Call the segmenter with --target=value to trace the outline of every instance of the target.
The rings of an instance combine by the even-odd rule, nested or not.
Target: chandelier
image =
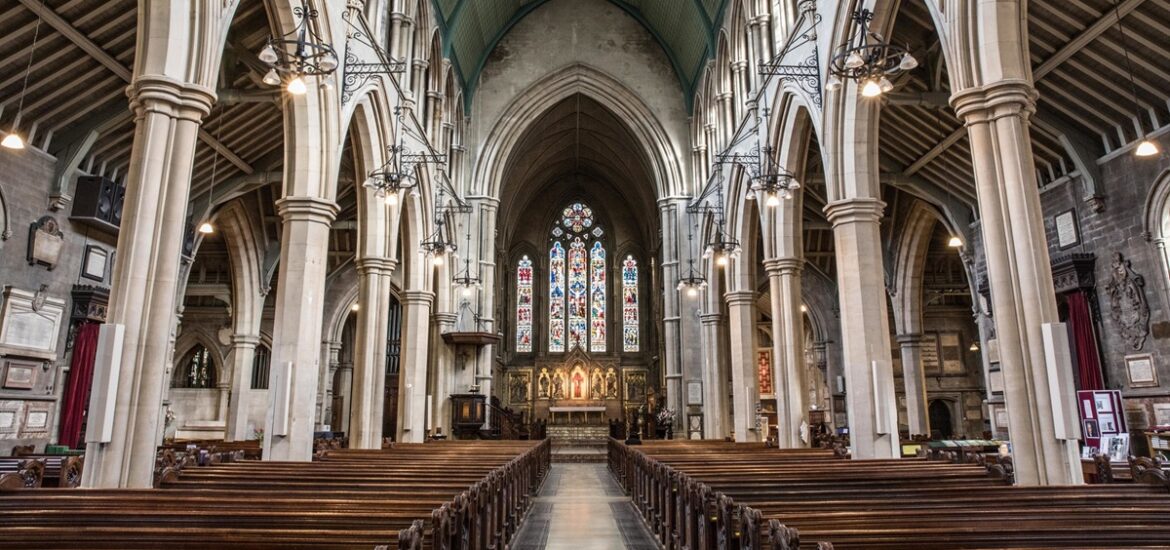
[[[396,125],[392,132],[399,137],[399,143],[386,148],[389,158],[386,163],[369,173],[363,186],[375,191],[376,196],[381,197],[389,207],[398,204],[398,195],[403,190],[409,189],[411,197],[419,197],[418,182],[415,173],[418,164],[445,164],[445,156],[437,153],[414,153],[404,145],[403,135],[417,136],[417,134],[407,129],[401,107],[394,107],[394,118]]]
[[[720,267],[727,267],[732,259],[738,258],[742,251],[739,241],[727,232],[726,225],[722,183],[723,179],[721,170],[717,168],[712,176],[714,181],[708,185],[702,194],[687,206],[687,213],[691,215],[711,215],[714,221],[712,233],[706,244],[703,255],[704,259],[713,260]],[[710,202],[713,196],[715,203]]]
[[[453,283],[461,289],[462,295],[466,298],[471,298],[482,285],[482,281],[478,274],[473,275],[470,265],[470,259],[469,254],[464,254],[462,270],[457,273],[453,279]],[[465,247],[470,251],[470,243],[471,233],[470,228],[471,222],[470,207],[460,210],[465,213]]]
[[[699,271],[695,269],[694,259],[691,255],[693,243],[693,222],[688,222],[688,239],[687,254],[688,270],[679,280],[677,286],[677,290],[681,291],[685,290],[688,297],[696,297],[701,290],[705,290],[708,286],[707,280]]]
[[[270,86],[280,85],[287,78],[286,88],[289,93],[300,96],[308,92],[304,77],[329,75],[335,71],[339,63],[336,51],[314,31],[309,21],[318,18],[318,11],[302,0],[301,5],[293,8],[293,14],[300,19],[295,30],[279,38],[271,37],[258,55],[259,60],[271,68],[261,81]]]
[[[894,89],[890,78],[906,71],[912,70],[918,66],[917,60],[909,53],[907,48],[889,43],[879,34],[869,29],[874,16],[872,11],[862,8],[853,13],[854,32],[848,41],[840,47],[830,62],[829,69],[830,77],[826,85],[827,90],[836,90],[842,87],[844,78],[855,81],[861,84],[861,94],[865,97],[877,97]]]
[[[748,165],[752,175],[751,179],[750,192],[746,195],[747,200],[756,200],[756,194],[761,194],[767,207],[776,207],[780,205],[782,199],[791,199],[794,191],[801,187],[800,183],[796,181],[795,176],[773,160],[773,147],[766,146],[758,154],[758,164]]]

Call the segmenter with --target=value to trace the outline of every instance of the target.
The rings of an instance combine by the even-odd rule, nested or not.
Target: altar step
[[[547,425],[547,436],[555,442],[558,440],[594,440],[599,441],[604,445],[609,435],[609,428],[605,426],[553,425]]]
[[[606,461],[607,453],[607,442],[609,434],[608,426],[554,425],[547,426],[551,447],[552,461],[556,463],[602,463]]]

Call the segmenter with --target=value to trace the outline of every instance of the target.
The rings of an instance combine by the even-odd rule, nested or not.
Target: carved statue
[[[565,381],[563,373],[559,372],[556,372],[552,380],[552,399],[563,399],[565,396]]]
[[[591,399],[600,400],[605,398],[604,378],[600,369],[595,369],[591,376]]]
[[[1149,324],[1150,310],[1144,294],[1144,278],[1132,270],[1130,261],[1124,259],[1120,253],[1114,253],[1110,281],[1106,287],[1110,300],[1110,316],[1117,325],[1122,337],[1133,350],[1141,350],[1149,333]]]
[[[606,397],[612,399],[618,399],[618,385],[616,373],[613,368],[609,368],[605,375],[606,393]]]
[[[542,368],[538,378],[538,398],[550,398],[550,387],[551,383],[550,376],[547,369]]]
[[[529,379],[528,374],[518,373],[512,375],[510,387],[510,402],[516,404],[528,402],[528,393]]]

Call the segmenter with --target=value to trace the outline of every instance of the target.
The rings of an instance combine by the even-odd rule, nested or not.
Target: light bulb
[[[692,297],[694,297],[698,295],[698,290],[695,286],[690,286],[687,290],[687,296]]]
[[[840,78],[834,75],[829,78],[826,84],[826,91],[836,91],[842,87],[842,82]]]
[[[1150,157],[1158,154],[1159,150],[1157,146],[1153,141],[1146,139],[1139,143],[1139,144],[1135,151],[1135,155],[1139,157]]]
[[[277,73],[275,69],[270,69],[264,76],[262,79],[263,83],[270,86],[276,86],[280,85],[281,81],[279,74]]]
[[[356,312],[360,310],[360,306],[359,304],[355,302],[351,307],[351,311]]]
[[[729,257],[724,254],[719,256],[716,260],[716,264],[722,267],[726,267],[729,263]]]
[[[398,201],[397,196],[397,192],[390,191],[386,193],[384,199],[384,203],[388,206],[392,206],[396,205]]]
[[[862,96],[871,98],[879,96],[883,93],[881,87],[875,80],[870,79],[865,81],[861,91]]]
[[[808,309],[806,305],[802,304],[800,307],[800,311],[803,313],[807,313]]]
[[[883,76],[880,80],[879,83],[880,88],[883,93],[887,93],[891,91],[894,87],[892,83],[888,78]]]
[[[856,52],[852,52],[846,59],[844,66],[849,69],[856,69],[864,65],[864,59]]]
[[[756,199],[755,194],[750,192],[745,196],[746,200],[751,201],[757,200]]]
[[[957,236],[951,236],[948,242],[948,247],[955,248],[962,248],[963,244],[962,240]]]
[[[970,353],[971,352],[978,352],[980,349],[979,345],[977,342],[973,342],[969,348]]]
[[[915,69],[919,65],[915,57],[908,53],[905,53],[902,58],[899,64],[899,70],[907,71]]]
[[[769,193],[766,202],[767,206],[772,207],[780,206],[780,199],[777,193]]]
[[[290,94],[297,95],[304,95],[307,91],[307,87],[305,82],[302,77],[298,76],[288,82],[287,90]]]
[[[22,138],[15,130],[8,134],[0,142],[0,146],[14,150],[21,150],[25,148],[25,144]]]
[[[470,285],[469,285],[462,287],[462,293],[464,297],[470,297],[473,295],[474,291],[474,287]]]
[[[333,71],[337,68],[338,64],[336,56],[330,53],[321,58],[318,66],[323,72],[328,73]]]
[[[205,221],[198,228],[199,233],[207,235],[214,233],[214,228],[209,222]]]
[[[440,266],[444,263],[444,259],[442,255],[440,254],[436,254],[433,258],[431,263],[435,266]]]
[[[271,44],[267,44],[259,53],[258,56],[259,60],[266,64],[271,65],[278,61],[277,53]]]

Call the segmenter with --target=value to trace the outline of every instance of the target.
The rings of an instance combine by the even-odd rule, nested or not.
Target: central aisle
[[[604,464],[588,463],[554,463],[548,476],[511,548],[515,550],[570,550],[613,549],[656,550],[658,545],[639,518],[630,498],[625,495]]]

